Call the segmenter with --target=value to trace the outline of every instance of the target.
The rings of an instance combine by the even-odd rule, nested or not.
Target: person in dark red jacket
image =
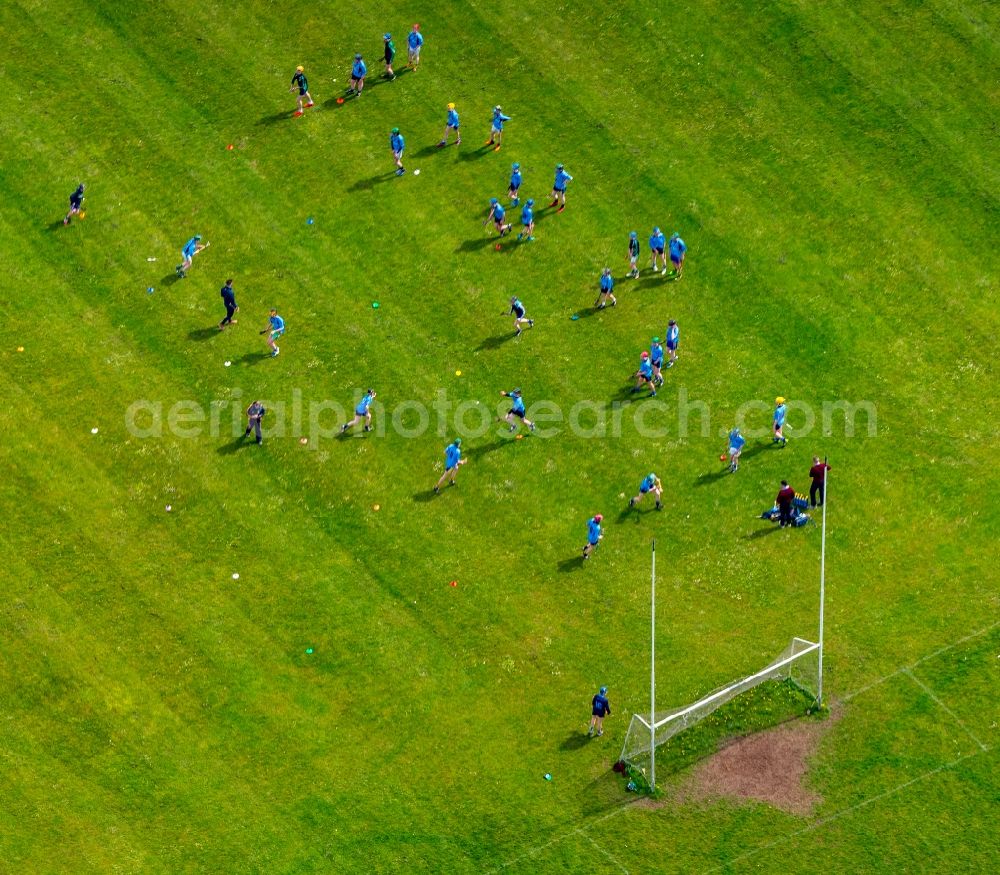
[[[780,489],[776,498],[776,504],[779,510],[779,523],[780,527],[789,526],[793,524],[793,501],[795,496],[795,492],[794,488],[790,486],[786,480],[782,480]]]
[[[811,478],[810,495],[810,503],[813,508],[817,507],[817,494],[818,496],[818,506],[822,506],[824,502],[825,488],[825,480],[826,472],[830,467],[826,462],[822,462],[818,457],[813,457],[813,464],[809,472]]]

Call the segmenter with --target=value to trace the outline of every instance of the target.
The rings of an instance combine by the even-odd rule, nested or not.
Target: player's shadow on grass
[[[383,182],[389,181],[396,177],[394,170],[381,174],[365,179],[357,181],[349,187],[348,191],[364,191],[371,190],[377,185]]]
[[[781,530],[781,527],[776,523],[767,521],[767,528],[760,528],[743,537],[744,540],[755,540]]]
[[[160,285],[169,287],[181,281],[183,279],[175,271],[166,275],[160,280]]]
[[[56,220],[50,224],[47,228],[47,232],[52,232],[64,227],[63,220]]]
[[[586,746],[592,738],[585,733],[576,731],[570,734],[560,745],[560,750],[565,751],[574,751],[579,750]]]
[[[578,315],[579,319],[589,318],[609,308],[600,308],[596,306],[590,306],[576,311],[576,315]]]
[[[563,573],[573,572],[582,569],[585,560],[582,555],[577,555],[572,558],[563,560],[558,563],[558,570]]]
[[[211,328],[193,329],[188,334],[188,339],[192,341],[204,341],[223,333],[216,327]]]
[[[499,440],[489,444],[468,448],[465,454],[470,460],[479,458],[500,449],[513,444],[513,438],[506,440]]]
[[[501,335],[497,335],[484,339],[475,351],[495,350],[500,348],[506,343],[514,339],[517,335],[512,331]]]
[[[234,364],[251,365],[258,364],[273,357],[270,352],[256,352],[254,353],[247,353],[239,359],[235,360]]]
[[[254,446],[256,443],[255,439],[248,438],[243,434],[230,443],[217,448],[217,453],[221,455],[232,455],[247,447]]]
[[[498,238],[488,237],[479,237],[465,240],[454,252],[472,252],[495,246]]]
[[[657,511],[654,504],[644,508],[643,506],[632,507],[626,506],[619,514],[617,520],[619,524],[624,523],[634,516],[634,521],[637,525],[641,522],[643,517],[650,514],[662,513],[662,511]]]
[[[494,146],[482,146],[478,148],[469,148],[461,149],[459,156],[460,160],[465,161],[469,161],[478,159],[490,153],[494,150]]]
[[[414,493],[413,498],[414,501],[422,503],[427,503],[433,501],[439,494],[434,492],[433,488],[420,492]]]
[[[414,159],[419,158],[428,157],[439,152],[443,151],[444,147],[439,148],[435,145],[429,145],[413,153],[409,157]]]
[[[258,126],[270,126],[292,118],[292,114],[291,111],[285,111],[262,117],[257,123]]]

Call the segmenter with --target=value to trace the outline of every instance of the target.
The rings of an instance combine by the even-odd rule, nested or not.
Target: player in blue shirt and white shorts
[[[421,47],[424,43],[424,39],[421,33],[419,24],[413,23],[412,29],[407,38],[408,58],[408,66],[412,68],[415,73],[419,64]]]
[[[271,354],[273,358],[280,353],[280,349],[276,343],[277,339],[285,333],[285,324],[283,319],[277,314],[277,310],[273,308],[270,310],[269,323],[260,333],[268,335],[268,344],[272,351]]]

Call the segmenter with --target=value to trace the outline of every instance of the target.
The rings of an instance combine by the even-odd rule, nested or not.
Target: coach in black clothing
[[[233,279],[227,279],[225,285],[221,288],[220,293],[226,308],[226,316],[219,324],[219,329],[222,330],[229,324],[236,324],[237,320],[233,318],[234,314],[238,311],[239,307],[236,303],[234,292],[232,285]]]

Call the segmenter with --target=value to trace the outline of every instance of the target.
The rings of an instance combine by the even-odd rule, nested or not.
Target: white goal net
[[[649,765],[653,750],[662,745],[682,731],[693,726],[736,697],[767,681],[789,680],[815,699],[818,692],[820,644],[795,637],[784,652],[763,669],[749,676],[716,690],[690,705],[656,713],[654,722],[650,724],[650,715],[634,714],[627,733],[620,760],[637,769],[644,769]]]

